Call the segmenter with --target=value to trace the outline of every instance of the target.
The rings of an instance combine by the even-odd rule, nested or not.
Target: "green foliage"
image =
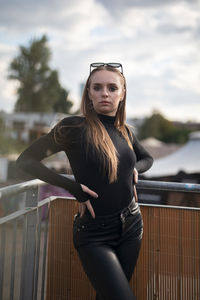
[[[5,125],[4,127],[4,120],[2,116],[1,115],[1,111],[0,113],[0,135],[3,133]]]
[[[28,146],[23,143],[19,141],[14,139],[7,135],[4,135],[0,134],[0,155],[3,155],[12,154],[20,153]]]
[[[22,142],[11,138],[9,134],[8,130],[6,130],[4,124],[4,120],[0,113],[0,155],[4,155],[16,153],[20,153],[21,151],[25,149],[26,145]]]
[[[18,98],[15,107],[15,111],[26,112],[57,112],[68,113],[73,104],[68,98],[68,92],[60,85],[57,71],[50,68],[49,65],[51,54],[50,50],[47,44],[47,38],[44,34],[41,39],[33,39],[28,47],[20,46],[20,54],[14,58],[10,65],[10,72],[9,79],[18,80],[20,84],[17,90]]]
[[[189,130],[185,128],[180,128],[176,127],[173,123],[165,118],[158,112],[154,112],[150,117],[146,118],[143,124],[142,125],[139,129],[139,135],[140,139],[144,139],[149,137],[153,137],[162,141],[166,143],[184,143],[188,140]]]

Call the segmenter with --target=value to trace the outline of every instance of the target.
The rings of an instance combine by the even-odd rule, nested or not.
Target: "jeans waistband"
[[[96,216],[93,220],[89,212],[89,211],[84,214],[82,218],[83,219],[88,220],[88,221],[92,219],[93,224],[94,223],[98,223],[101,222],[106,223],[107,221],[110,222],[116,220],[120,220],[125,219],[131,212],[131,214],[136,213],[139,211],[139,207],[138,203],[133,200],[132,200],[130,204],[122,210],[110,215],[100,216]]]

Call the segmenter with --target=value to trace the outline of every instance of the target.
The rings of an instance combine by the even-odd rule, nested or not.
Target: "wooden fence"
[[[141,210],[144,222],[144,233],[142,247],[136,269],[132,278],[130,284],[138,300],[200,300],[200,209],[175,207],[169,207],[149,205],[141,205]],[[47,281],[46,300],[90,300],[95,299],[95,293],[82,269],[80,262],[72,242],[72,230],[73,216],[77,211],[77,203],[72,199],[57,199],[51,203],[49,221],[48,254]]]

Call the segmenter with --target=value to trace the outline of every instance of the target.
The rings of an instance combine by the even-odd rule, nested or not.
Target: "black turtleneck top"
[[[126,141],[114,125],[115,117],[103,115],[98,115],[100,120],[106,129],[117,150],[119,160],[117,181],[110,184],[107,175],[102,170],[102,163],[94,148],[91,144],[87,147],[84,122],[84,117],[74,116],[63,119],[57,126],[52,129],[50,133],[38,139],[21,154],[16,162],[19,167],[33,176],[42,180],[50,184],[64,188],[76,197],[79,202],[83,202],[90,199],[96,215],[108,215],[119,211],[128,205],[133,200],[133,169],[136,168],[139,173],[143,173],[151,167],[153,160],[146,150],[142,146],[137,139],[134,134],[132,143],[134,151],[131,150]],[[64,151],[68,158],[76,181],[74,181],[51,170],[44,165],[40,160],[60,151]],[[54,134],[58,126],[64,126],[65,136],[64,140],[61,145],[55,141]],[[84,184],[98,194],[98,198],[94,198],[82,191],[81,184]]]

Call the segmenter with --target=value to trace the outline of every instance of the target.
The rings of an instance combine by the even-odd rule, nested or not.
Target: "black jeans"
[[[75,216],[74,221],[73,233],[74,245],[78,253],[84,269],[88,277],[96,291],[98,300],[134,300],[136,299],[132,292],[129,284],[140,250],[143,231],[143,225],[142,218],[138,204],[132,201],[131,204],[121,212],[107,216],[97,216],[94,220],[88,212],[82,217],[78,214]]]

